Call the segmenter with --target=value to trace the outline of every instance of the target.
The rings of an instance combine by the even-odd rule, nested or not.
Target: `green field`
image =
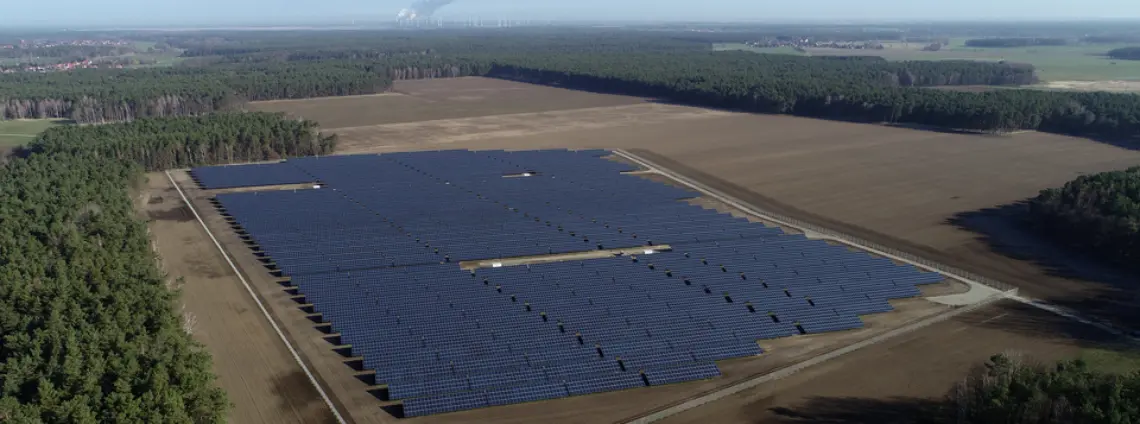
[[[66,124],[70,121],[61,119],[45,119],[41,120],[0,120],[0,147],[9,147],[24,144],[30,142],[40,133],[46,129],[53,126]]]
[[[747,51],[756,53],[777,54],[802,55],[805,54],[790,47],[769,47],[761,48],[749,46],[743,43],[718,43],[713,45],[714,51],[729,51],[736,50]]]
[[[1113,350],[1087,349],[1080,358],[1087,362],[1092,369],[1103,372],[1123,374],[1140,371],[1140,352],[1133,349],[1126,348],[1122,350]]]
[[[965,39],[956,39],[939,51],[921,51],[925,44],[885,43],[888,48],[880,50],[861,50],[814,48],[805,49],[809,54],[818,56],[837,55],[875,55],[891,60],[970,60],[1003,61],[1032,64],[1037,67],[1040,78],[1044,81],[1098,81],[1113,80],[1140,81],[1140,61],[1114,60],[1103,56],[1107,51],[1124,46],[1110,44],[1055,46],[1016,48],[972,48],[964,45]],[[742,44],[718,44],[713,47],[718,50],[741,50],[770,53],[803,54],[791,49],[755,49]]]

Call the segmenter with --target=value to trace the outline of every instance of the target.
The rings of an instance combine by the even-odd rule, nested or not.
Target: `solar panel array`
[[[275,185],[297,184],[314,182],[316,178],[291,164],[282,162],[282,163],[257,164],[234,166],[222,166],[195,168],[191,170],[191,177],[202,187],[208,189],[217,189]]]
[[[943,277],[861,253],[678,201],[698,194],[621,173],[635,168],[601,158],[607,151],[449,151],[293,159],[282,163],[325,184],[322,189],[219,194],[219,205],[250,235],[255,247],[283,272],[376,374],[377,383],[387,385],[389,398],[402,400],[406,417],[696,380],[719,376],[715,361],[761,354],[757,340],[862,327],[859,315],[890,311],[889,299],[918,296],[918,285],[940,282]],[[673,250],[652,254],[461,271],[456,261],[668,244]],[[231,172],[233,182],[221,177],[212,186],[236,186],[258,178]],[[224,175],[208,168],[198,168],[197,175]]]

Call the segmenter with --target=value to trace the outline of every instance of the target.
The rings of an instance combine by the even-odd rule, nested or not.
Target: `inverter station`
[[[277,163],[194,168],[191,175],[204,190],[306,183],[305,189],[217,193],[214,203],[273,271],[286,278],[374,374],[390,400],[402,401],[404,416],[409,417],[713,378],[720,375],[717,360],[761,355],[760,340],[862,328],[861,315],[892,311],[888,300],[919,296],[919,285],[942,282],[944,276],[691,204],[701,194],[625,173],[638,168],[607,159],[607,150],[441,151],[297,158]],[[588,259],[558,260],[585,252],[619,252]]]

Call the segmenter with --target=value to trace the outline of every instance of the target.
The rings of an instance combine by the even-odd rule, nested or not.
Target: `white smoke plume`
[[[407,8],[401,10],[397,16],[398,19],[402,19],[411,20],[419,18],[428,18],[438,9],[453,2],[455,0],[417,0]]]

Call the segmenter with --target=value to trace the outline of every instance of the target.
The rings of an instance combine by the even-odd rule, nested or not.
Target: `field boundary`
[[[338,424],[348,424],[329,396],[321,386],[314,375],[305,364],[296,348],[290,343],[279,326],[272,317],[265,306],[255,293],[249,283],[242,274],[221,244],[208,227],[186,195],[172,176],[169,171],[163,171],[204,231],[205,231],[253,300],[264,317],[270,324],[281,341],[289,351],[293,358],[321,397],[334,416]]]
[[[753,388],[765,383],[782,379],[808,368],[846,355],[860,350],[947,320],[1007,298],[1015,290],[996,293],[978,302],[923,319],[849,345],[813,357],[770,373],[751,378],[705,394],[626,422],[624,424],[646,424],[655,422]]]

